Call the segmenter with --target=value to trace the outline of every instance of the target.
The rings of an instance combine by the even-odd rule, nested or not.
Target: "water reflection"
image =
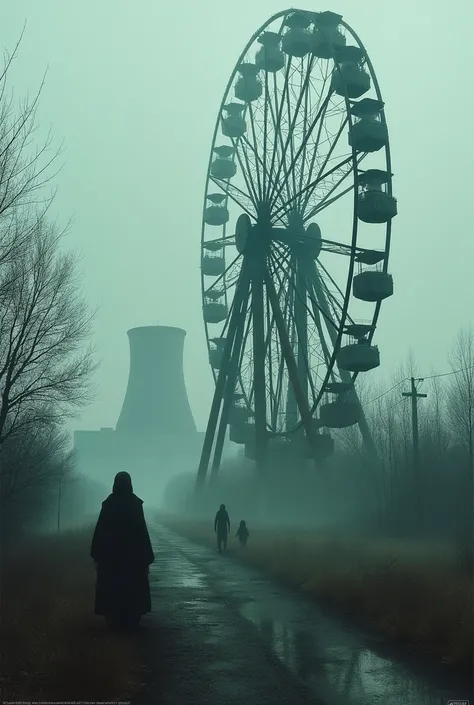
[[[255,602],[245,604],[241,611],[244,617],[256,625],[264,641],[278,658],[319,697],[332,703],[340,701],[346,705],[429,705],[444,705],[453,693],[435,691],[428,684],[413,676],[398,664],[388,658],[381,658],[372,651],[348,639],[344,640],[336,628],[332,634],[326,626],[318,632],[318,626],[295,620],[283,621],[280,614],[275,620],[267,608]]]
[[[314,640],[308,632],[300,631],[295,633],[294,638],[295,662],[295,669],[298,676],[304,681],[308,681],[313,672],[316,667],[317,661],[317,655]]]

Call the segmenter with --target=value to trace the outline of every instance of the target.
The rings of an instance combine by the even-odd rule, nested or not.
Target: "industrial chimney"
[[[188,400],[183,371],[183,358],[185,331],[179,328],[162,326],[134,327],[128,331],[130,350],[130,366],[128,384],[121,412],[115,430],[121,435],[157,437],[170,435],[184,437],[196,434],[196,427]]]

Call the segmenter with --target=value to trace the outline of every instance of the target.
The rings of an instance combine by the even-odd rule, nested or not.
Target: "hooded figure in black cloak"
[[[92,540],[90,555],[97,564],[97,575],[95,599],[95,614],[104,615],[111,626],[130,627],[137,625],[142,615],[151,611],[151,598],[148,578],[149,566],[155,559],[143,511],[143,501],[134,494],[130,475],[126,472],[119,472],[115,478],[112,492],[103,503]]]

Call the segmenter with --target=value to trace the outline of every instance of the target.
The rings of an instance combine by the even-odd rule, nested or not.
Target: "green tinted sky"
[[[201,317],[199,248],[203,189],[212,133],[220,100],[233,65],[251,34],[271,15],[285,7],[267,1],[165,3],[147,0],[17,0],[2,3],[0,18],[2,44],[12,49],[26,19],[26,34],[12,76],[17,95],[36,88],[46,65],[50,68],[39,111],[40,123],[66,142],[66,166],[57,178],[58,194],[55,209],[61,221],[75,217],[68,241],[82,252],[86,291],[92,305],[100,306],[96,339],[102,364],[97,402],[83,413],[79,428],[114,425],[122,402],[128,371],[127,328],[158,323],[184,327],[188,332],[185,359],[189,395],[198,426],[204,427],[212,390]],[[472,36],[474,12],[469,0],[453,0],[440,11],[428,0],[341,2],[330,9],[339,12],[361,37],[375,66],[385,99],[391,139],[395,193],[399,201],[399,214],[394,223],[391,269],[395,280],[395,296],[384,304],[376,337],[383,357],[379,375],[388,377],[412,347],[424,372],[434,365],[444,372],[448,347],[457,329],[473,316],[472,149]],[[325,11],[326,6],[306,8]]]

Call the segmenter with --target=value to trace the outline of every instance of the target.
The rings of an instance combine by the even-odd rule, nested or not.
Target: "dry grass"
[[[374,628],[394,641],[408,645],[440,662],[448,664],[467,675],[472,672],[473,610],[472,600],[472,573],[468,562],[460,561],[452,547],[425,543],[411,543],[393,540],[330,534],[313,531],[295,530],[287,532],[250,527],[251,534],[246,551],[237,550],[231,554],[246,563],[263,570],[283,583],[299,589]],[[215,547],[215,536],[209,523],[186,522],[160,517],[168,526],[192,540]],[[237,539],[230,539],[230,547],[237,543]]]
[[[101,618],[93,615],[95,572],[89,556],[91,529],[52,536],[38,537],[28,543],[2,555],[2,700],[125,700],[140,688],[140,661],[137,645],[132,638],[110,634]]]

